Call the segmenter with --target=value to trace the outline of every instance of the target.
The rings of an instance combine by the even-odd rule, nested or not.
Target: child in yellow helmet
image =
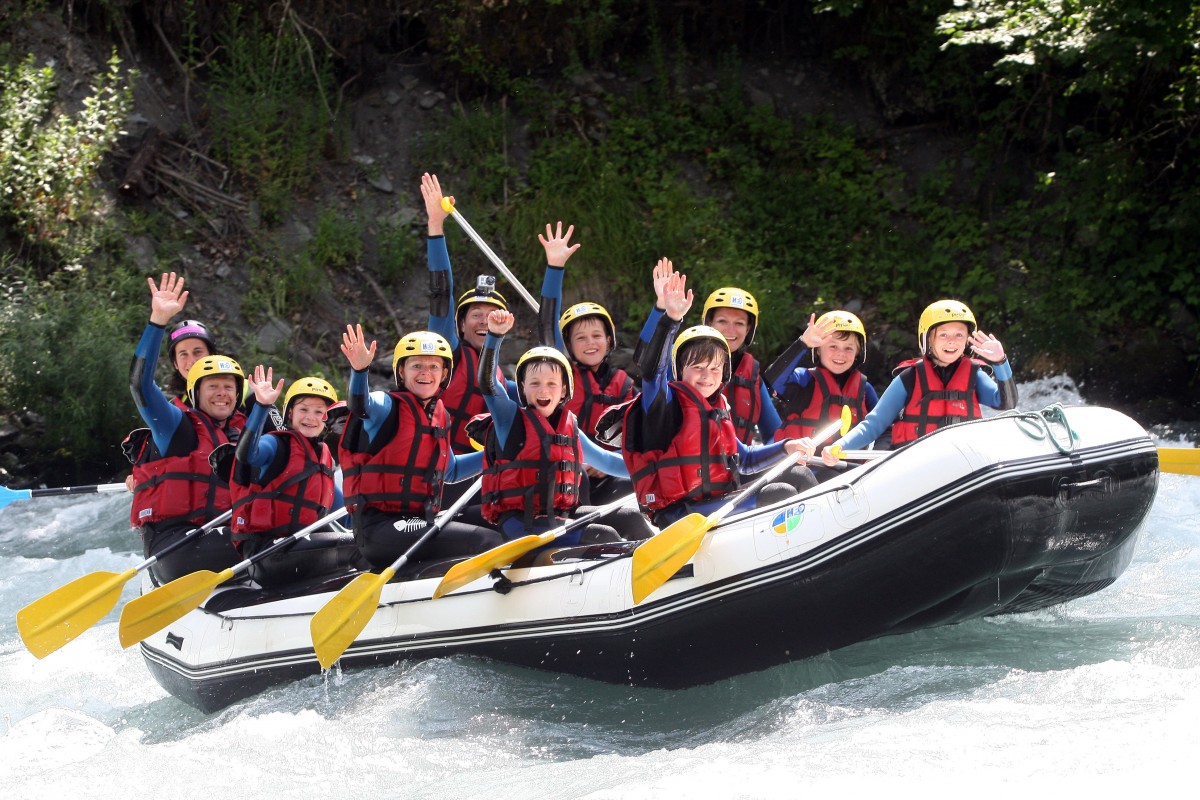
[[[379,570],[391,564],[424,536],[447,501],[448,485],[466,486],[481,471],[481,453],[457,454],[451,447],[447,412],[440,399],[458,367],[448,340],[429,329],[409,333],[400,338],[392,357],[394,386],[387,391],[370,391],[367,371],[375,358],[377,341],[366,342],[361,325],[347,326],[341,349],[351,367],[348,404],[349,414],[339,448],[347,504],[353,513],[354,536],[364,557]],[[495,530],[459,519],[450,521],[411,558],[414,562],[470,556],[503,543]]]
[[[736,287],[722,287],[711,293],[704,304],[702,315],[703,324],[716,329],[726,338],[731,354],[731,376],[723,385],[722,392],[728,401],[738,439],[747,445],[753,442],[756,429],[762,442],[772,442],[781,422],[777,411],[772,403],[768,387],[761,377],[759,361],[747,351],[754,339],[759,319],[759,305],[751,293]]]
[[[642,508],[660,528],[692,512],[708,513],[724,502],[724,496],[740,487],[740,472],[760,472],[787,455],[804,449],[796,439],[755,446],[742,443],[730,418],[728,403],[721,390],[732,374],[729,338],[711,326],[697,325],[676,334],[693,301],[692,292],[686,288],[686,276],[676,272],[670,259],[659,259],[653,271],[657,303],[643,332],[640,347],[643,378],[642,394],[622,408],[622,452]],[[785,483],[772,483],[762,489],[759,497],[770,502],[786,498],[796,491]],[[760,498],[747,498],[743,508],[754,508]],[[801,457],[812,453],[811,447]]]
[[[538,238],[545,251],[547,264],[542,290],[539,330],[541,345],[557,348],[570,360],[574,390],[566,406],[578,419],[583,433],[596,441],[599,419],[609,409],[634,397],[637,391],[635,383],[625,370],[611,364],[609,358],[617,343],[616,327],[607,309],[595,302],[577,302],[562,310],[563,279],[566,263],[581,245],[569,243],[575,227],[569,225],[564,233],[563,224],[560,220],[556,226],[546,225],[545,235],[539,234]],[[632,485],[627,478],[610,475],[588,466],[584,503],[602,505],[632,492]]]
[[[604,449],[580,431],[578,419],[567,407],[575,387],[570,362],[557,348],[541,346],[530,349],[518,360],[517,379],[523,402],[516,403],[491,379],[503,338],[511,329],[515,319],[510,312],[495,309],[488,317],[489,330],[480,364],[480,380],[490,413],[468,427],[484,449],[483,514],[509,540],[559,527],[567,518],[589,514],[594,508],[580,503],[585,466],[592,466],[606,474],[627,477],[621,455]],[[640,514],[631,508],[612,512],[557,539],[559,545],[587,544],[631,538],[644,538],[651,533]]]
[[[866,332],[861,320],[849,311],[834,310],[817,317],[814,313],[801,336],[764,371],[764,377],[781,406],[783,420],[775,439],[808,437],[824,424],[840,418],[842,406],[849,406],[853,424],[862,419],[878,403],[878,394],[859,368],[865,362]],[[802,359],[811,352],[812,367],[801,366]]]
[[[335,388],[322,378],[311,376],[294,381],[284,398],[285,430],[262,433],[262,424],[280,396],[284,382],[273,383],[273,371],[258,364],[249,382],[254,400],[245,432],[238,442],[230,478],[233,515],[230,526],[234,545],[244,557],[248,558],[268,547],[278,538],[289,536],[343,505],[341,490],[335,483],[333,457],[329,447],[323,440],[327,408],[339,400]],[[334,531],[319,531],[253,564],[249,575],[264,588],[272,588],[301,579],[352,566],[358,554],[351,536]]]

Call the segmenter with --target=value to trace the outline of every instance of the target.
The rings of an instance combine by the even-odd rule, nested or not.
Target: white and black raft
[[[708,529],[692,559],[638,604],[632,595],[634,543],[542,550],[434,600],[433,595],[450,563],[417,563],[383,586],[377,609],[339,661],[344,668],[387,667],[401,661],[466,654],[613,683],[673,689],[708,683],[823,653],[861,641],[987,616],[1036,610],[1099,591],[1116,580],[1128,564],[1156,492],[1160,467],[1155,445],[1140,425],[1114,409],[1054,406],[1037,413],[1014,412],[945,428],[839,475],[791,499],[747,513],[732,513]],[[142,653],[154,677],[169,693],[205,711],[214,711],[277,684],[319,673],[309,621],[353,575],[343,573],[280,594],[239,586],[217,589],[206,603],[141,642]]]

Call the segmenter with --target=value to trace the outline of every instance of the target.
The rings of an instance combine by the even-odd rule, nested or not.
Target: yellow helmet
[[[944,299],[935,302],[926,307],[919,318],[918,329],[918,341],[921,354],[927,353],[927,334],[933,328],[941,324],[949,322],[961,322],[967,325],[969,335],[974,332],[977,327],[976,319],[969,307],[959,301]]]
[[[456,327],[461,328],[462,319],[470,305],[477,303],[486,303],[496,306],[502,310],[508,310],[507,302],[503,295],[495,289],[495,278],[491,276],[479,276],[475,287],[461,294],[457,302],[455,316]]]
[[[235,377],[237,384],[236,392],[239,398],[243,397],[245,385],[245,375],[238,362],[230,357],[222,355],[211,355],[196,361],[189,369],[186,384],[186,390],[191,406],[197,407],[195,389],[204,378],[220,375],[230,375]]]
[[[606,325],[611,342],[611,348],[615,350],[617,343],[615,326],[609,312],[602,306],[593,302],[580,302],[569,307],[560,317],[559,323],[560,331],[565,339],[567,327],[572,323],[583,318],[593,316],[601,318],[602,322]]]
[[[731,355],[727,339],[716,329],[706,325],[691,326],[679,334],[676,338],[672,351],[672,377],[677,380],[682,373],[683,369],[679,359],[681,348],[686,344],[702,339],[712,339],[719,342],[726,356],[723,374],[723,381],[728,382],[732,374]]]
[[[518,386],[518,391],[523,391],[521,388],[527,368],[532,364],[542,362],[551,362],[561,367],[564,373],[566,381],[566,393],[563,399],[564,402],[569,401],[573,395],[573,368],[565,356],[556,348],[545,346],[536,346],[526,351],[519,359],[516,366],[516,382]]]
[[[844,310],[832,310],[821,315],[815,322],[819,326],[828,321],[833,323],[833,332],[845,332],[857,334],[859,338],[859,352],[856,358],[858,364],[865,363],[866,344],[867,340],[864,325],[856,315]]]
[[[749,328],[745,342],[747,346],[752,344],[757,325],[758,313],[758,305],[752,294],[736,287],[722,287],[711,293],[707,299],[703,308],[702,318],[705,325],[710,325],[712,312],[719,308],[729,308],[745,311],[749,316]]]
[[[338,394],[332,385],[323,379],[312,376],[295,380],[284,396],[284,408],[283,413],[286,421],[292,402],[296,399],[307,396],[319,397],[327,401],[327,407],[338,402]]]
[[[413,356],[438,356],[444,358],[446,362],[446,368],[442,382],[443,387],[449,382],[453,367],[453,352],[447,340],[439,334],[429,331],[422,330],[407,334],[401,338],[396,346],[393,359],[393,372],[398,386],[401,382],[398,375],[400,362],[406,358]]]

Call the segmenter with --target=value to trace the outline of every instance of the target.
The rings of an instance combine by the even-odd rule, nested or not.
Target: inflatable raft
[[[1095,592],[1114,582],[1127,565],[1155,495],[1159,475],[1157,449],[1141,426],[1118,411],[1097,407],[1052,407],[1037,413],[1010,413],[950,427],[853,468],[789,500],[728,517],[706,534],[693,559],[639,604],[630,591],[633,543],[545,551],[437,599],[431,597],[449,564],[418,564],[383,587],[379,608],[339,662],[346,668],[385,667],[404,660],[469,654],[608,682],[679,689],[728,678],[875,638],[984,616],[1035,610]],[[208,712],[280,683],[319,673],[309,621],[354,574],[347,573],[276,594],[245,585],[218,589],[206,603],[141,643],[143,657],[156,679],[168,692]]]

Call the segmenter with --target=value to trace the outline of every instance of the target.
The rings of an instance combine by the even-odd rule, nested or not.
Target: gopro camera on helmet
[[[495,290],[496,282],[496,277],[492,275],[479,275],[477,279],[477,291],[484,294],[489,293]]]

